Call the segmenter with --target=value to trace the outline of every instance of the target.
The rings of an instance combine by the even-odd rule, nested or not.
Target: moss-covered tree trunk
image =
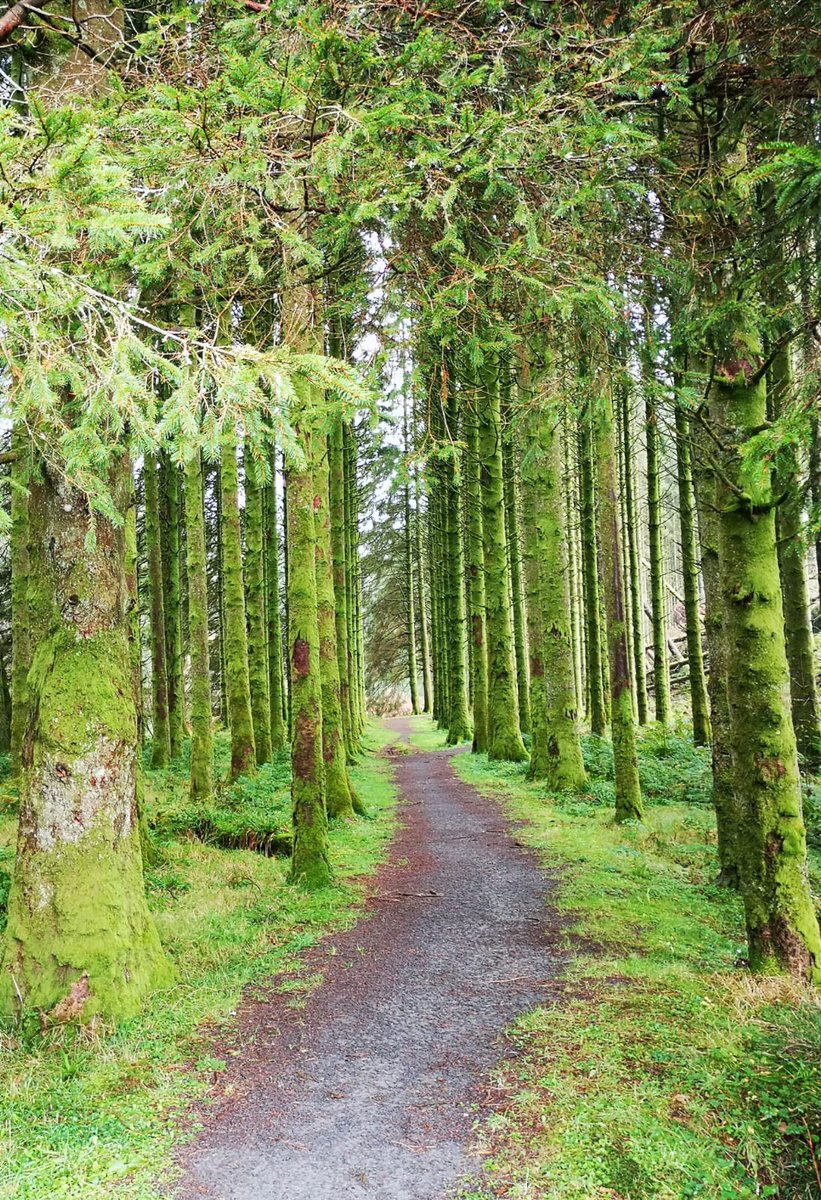
[[[188,583],[188,620],[190,667],[190,712],[191,734],[190,797],[195,804],[204,805],[210,802],[214,792],[213,750],[208,613],[208,583],[203,500],[203,476],[201,456],[196,452],[186,464],[184,494],[186,534],[186,567]]]
[[[14,775],[19,776],[22,769],[21,753],[24,735],[28,720],[27,680],[31,655],[28,604],[29,571],[28,566],[28,496],[30,453],[30,438],[25,428],[17,424],[12,431],[11,446],[14,456],[11,468],[11,525],[9,543],[11,574],[11,616],[12,650],[11,685],[12,705],[10,739],[11,768]]]
[[[32,705],[23,748],[23,781],[17,850],[0,979],[0,1014],[39,1010],[47,1021],[87,1021],[96,1014],[115,1019],[133,1015],[148,992],[171,978],[145,899],[137,802],[138,741],[129,629],[129,596],[125,570],[125,529],[99,519],[94,550],[87,547],[88,509],[83,496],[46,468],[31,484],[29,562],[33,657],[29,678]],[[132,484],[129,461],[123,459],[112,469],[110,482],[117,507],[124,520]]]
[[[491,357],[484,363],[477,391],[478,445],[481,485],[486,614],[486,636],[488,667],[488,757],[493,760],[524,761],[527,757],[520,730],[515,675],[509,572],[505,524],[501,425],[498,383],[498,361]]]
[[[605,601],[611,705],[611,725],[614,759],[616,821],[642,818],[643,812],[639,779],[635,724],[630,677],[630,662],[627,638],[622,545],[616,485],[616,453],[612,401],[609,387],[605,385],[600,396],[596,414],[596,455],[600,506],[599,519],[603,593]]]
[[[532,726],[529,778],[546,780],[550,790],[576,789],[585,782],[579,732],[570,619],[570,604],[563,487],[563,459],[558,417],[554,414],[535,412],[528,419],[523,439],[522,494],[530,678]]]
[[[446,572],[444,613],[446,622],[449,683],[448,687],[449,705],[447,718],[448,744],[456,744],[473,737],[467,702],[466,619],[460,492],[456,461],[451,457],[445,464],[444,483]],[[458,439],[459,399],[452,381],[447,397],[447,419],[449,436],[454,443]]]
[[[713,799],[716,815],[719,870],[719,885],[735,888],[739,885],[738,847],[739,813],[736,803],[727,684],[728,652],[719,566],[719,527],[716,491],[716,478],[712,465],[716,447],[708,444],[706,430],[699,433],[698,451],[694,461],[699,464],[694,474],[695,493],[699,524],[702,575],[705,597],[705,637],[709,661],[708,688],[710,711]]]
[[[416,597],[418,605],[418,613],[420,636],[420,649],[422,664],[423,686],[423,711],[431,713],[433,708],[433,692],[432,688],[427,600],[427,591],[425,581],[422,521],[418,475],[414,476],[415,501],[413,518],[414,522],[416,566],[418,583]]]
[[[656,398],[653,391],[655,380],[648,382],[645,404],[648,524],[650,569],[650,590],[653,649],[653,676],[655,720],[668,725],[672,716],[671,704],[666,622],[660,451]]]
[[[284,689],[281,612],[280,598],[279,533],[275,479],[275,454],[271,453],[272,480],[264,489],[266,573],[269,685],[271,745],[273,753],[282,750],[287,744],[286,708]]]
[[[145,515],[145,543],[148,568],[149,601],[150,609],[149,618],[152,671],[152,768],[166,767],[170,760],[170,734],[168,710],[168,690],[166,652],[166,634],[162,569],[158,467],[156,456],[146,455],[144,462],[143,476]]]
[[[5,655],[0,651],[0,753],[9,753],[11,742],[11,696],[5,659]]]
[[[737,451],[766,421],[765,384],[754,375],[755,354],[749,348],[749,338],[743,329],[736,345],[718,356],[709,397],[710,419],[728,448],[716,492],[719,515],[719,568],[727,638],[727,686],[736,795],[739,815],[739,861],[751,967],[760,972],[784,971],[796,976],[821,978],[821,938],[807,879],[806,848],[797,752],[789,700],[789,673],[786,655],[772,488],[761,483],[756,495],[746,492]]]
[[[677,404],[675,415],[678,490],[681,539],[681,554],[683,578],[689,681],[694,740],[696,745],[709,745],[711,738],[709,706],[703,659],[699,597],[699,580],[690,442],[689,417],[685,410]]]
[[[182,662],[183,649],[182,636],[180,540],[179,470],[168,454],[163,452],[159,461],[162,567],[168,706],[169,745],[171,758],[175,759],[181,754],[185,729],[185,703]]]
[[[579,443],[581,502],[581,528],[584,595],[584,624],[587,672],[588,716],[592,734],[602,737],[606,734],[607,720],[603,682],[601,608],[599,587],[595,477],[595,448],[592,435],[592,420],[588,411],[581,421]]]
[[[821,764],[821,711],[816,683],[814,645],[810,614],[809,584],[806,564],[803,465],[797,453],[787,448],[781,457],[778,485],[783,494],[777,515],[778,553],[784,615],[785,644],[789,669],[793,724],[801,762],[810,772],[816,772]],[[789,404],[793,389],[793,375],[790,346],[784,344],[775,355],[769,371],[769,404],[774,415],[781,415]]]
[[[256,476],[247,443],[244,454],[245,529],[245,553],[243,563],[247,625],[248,669],[256,764],[270,762],[272,754],[271,731],[271,710],[269,688],[267,597],[264,570],[264,519],[262,486]]]
[[[224,585],[224,546],[223,533],[221,467],[216,463],[214,475],[216,530],[216,598],[218,635],[220,712],[222,723],[226,728],[230,728],[230,713],[228,700],[225,608]]]
[[[562,419],[563,483],[565,502],[565,530],[568,561],[568,596],[577,712],[581,709],[584,693],[584,685],[581,632],[578,553],[575,525],[576,478],[571,457],[571,447],[568,431],[569,423],[565,412]]]
[[[508,550],[510,574],[515,664],[520,727],[523,733],[530,733],[530,706],[528,672],[528,656],[525,623],[519,520],[518,482],[513,428],[504,428],[509,422],[510,411],[509,404],[500,405],[503,417],[503,471],[506,539]],[[508,392],[507,366],[503,375]]]
[[[630,392],[625,386],[621,393],[621,427],[626,519],[625,526],[625,536],[630,600],[630,617],[632,624],[632,643],[634,686],[638,725],[646,725],[648,717],[648,706],[643,621],[643,593],[639,568],[638,527],[635,492],[635,471],[632,438]]]
[[[469,632],[472,647],[471,664],[471,691],[473,711],[473,752],[484,753],[488,747],[487,709],[488,703],[488,681],[485,620],[484,551],[479,451],[478,446],[478,421],[474,410],[465,414],[465,438],[466,444],[465,469],[467,480],[467,539],[466,543],[468,588]],[[472,397],[472,405],[475,410],[476,399],[475,392]]]
[[[226,688],[231,739],[231,779],[255,771],[256,755],[250,688],[246,618],[242,557],[241,525],[238,493],[237,438],[233,430],[224,436],[221,448],[220,471],[222,534]]]
[[[330,508],[337,657],[340,701],[346,750],[349,758],[354,755],[358,744],[358,735],[354,729],[350,678],[352,671],[349,638],[346,519],[347,515],[343,431],[341,419],[336,419],[332,424],[328,439]]]

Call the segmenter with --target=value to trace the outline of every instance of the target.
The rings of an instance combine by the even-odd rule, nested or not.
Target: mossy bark
[[[502,408],[503,416],[503,471],[506,539],[508,549],[511,589],[514,650],[520,727],[523,733],[530,733],[530,706],[528,672],[528,657],[524,607],[524,596],[519,528],[519,507],[516,457],[513,430],[504,426],[509,423],[509,408],[505,404]]]
[[[427,599],[424,565],[422,519],[420,504],[420,493],[418,476],[414,476],[415,500],[413,518],[414,524],[417,579],[418,583],[416,597],[418,605],[418,613],[420,636],[420,649],[422,664],[423,686],[423,711],[432,712],[433,704]]]
[[[661,492],[660,445],[657,416],[657,404],[650,382],[645,400],[648,523],[650,570],[650,590],[653,649],[653,677],[655,720],[668,725],[672,717],[666,623],[662,507]]]
[[[186,565],[188,584],[188,623],[190,666],[190,707],[191,735],[190,796],[196,805],[207,805],[214,795],[213,747],[208,616],[208,586],[203,499],[203,477],[201,456],[197,451],[186,464],[184,493],[186,536]]]
[[[168,691],[164,602],[160,529],[159,487],[157,459],[154,455],[145,455],[143,473],[145,517],[145,541],[148,575],[150,611],[149,615],[152,673],[152,745],[151,764],[155,769],[167,766],[170,760],[170,731],[168,709]]]
[[[477,390],[478,445],[482,499],[483,546],[486,612],[486,637],[488,664],[488,756],[492,760],[525,761],[527,757],[520,730],[515,675],[508,558],[506,541],[501,427],[497,361],[491,357],[484,365]]]
[[[736,803],[727,684],[727,643],[719,566],[719,527],[716,491],[716,477],[712,465],[716,446],[708,447],[706,431],[701,430],[696,460],[699,465],[694,474],[695,493],[699,524],[702,575],[705,597],[705,637],[709,660],[708,687],[710,710],[713,799],[716,815],[719,870],[718,883],[736,889],[739,885],[739,865],[738,852],[739,813]]]
[[[605,600],[611,705],[611,724],[614,758],[616,821],[641,819],[643,812],[640,788],[627,637],[622,546],[616,485],[616,452],[612,400],[609,388],[605,385],[602,389],[596,414],[596,453],[600,506],[599,519],[603,592]]]
[[[175,759],[181,754],[185,729],[185,703],[182,662],[183,649],[181,592],[179,470],[168,454],[164,453],[159,460],[162,568],[168,704],[169,745],[171,758]]]
[[[355,754],[359,738],[355,732],[351,701],[351,675],[352,671],[349,640],[347,555],[345,463],[342,419],[335,419],[328,436],[330,511],[337,657],[340,701],[346,750],[349,757]]]
[[[248,670],[256,762],[258,766],[271,760],[272,750],[270,721],[271,717],[269,686],[267,601],[264,570],[264,542],[262,486],[255,475],[255,469],[246,445],[244,456],[245,526],[245,553],[243,562],[248,646]]]
[[[787,447],[781,457],[777,486],[783,495],[777,514],[778,555],[784,615],[785,643],[790,676],[792,716],[798,750],[802,764],[809,772],[817,772],[821,764],[821,712],[816,682],[814,646],[810,614],[809,584],[806,564],[803,465],[797,453]],[[775,355],[769,371],[768,396],[773,415],[781,415],[789,403],[793,389],[793,372],[789,346],[784,344]]]
[[[13,775],[19,776],[22,769],[22,745],[29,714],[27,679],[31,658],[28,600],[29,575],[28,562],[28,493],[31,449],[29,435],[24,427],[17,425],[12,429],[11,448],[15,456],[11,470],[11,526],[9,540],[11,575],[11,616],[12,650],[11,684],[12,704],[10,739],[11,766]]]
[[[595,465],[595,449],[592,436],[592,421],[588,410],[583,416],[580,427],[581,527],[584,595],[584,622],[587,674],[588,716],[592,734],[603,737],[608,727],[603,684],[601,609],[599,587],[596,508]]]
[[[348,774],[336,636],[336,601],[333,571],[330,506],[328,445],[326,437],[316,437],[313,464],[314,488],[314,512],[316,547],[316,584],[321,686],[323,756],[325,768],[325,785],[326,807],[329,816],[348,818],[354,816],[354,798]],[[314,401],[318,408],[320,404],[318,395]]]
[[[216,599],[217,613],[220,713],[222,722],[225,728],[230,728],[230,718],[227,682],[226,637],[224,584],[224,567],[221,468],[216,464],[214,477],[216,520],[217,564],[216,577]]]
[[[568,565],[564,520],[563,457],[557,415],[534,412],[528,419],[523,441],[526,447],[522,461],[522,493],[528,633],[532,722],[529,778],[545,780],[552,791],[575,790],[586,781],[580,746],[570,616]]]
[[[581,709],[584,693],[583,640],[581,636],[581,601],[579,589],[579,575],[578,550],[575,526],[575,508],[577,493],[577,473],[574,469],[571,457],[571,443],[568,433],[569,421],[565,412],[562,424],[562,441],[564,457],[565,532],[568,557],[568,577],[570,622],[577,712]]]
[[[463,548],[462,544],[460,491],[455,459],[451,458],[445,463],[445,479],[444,500],[445,506],[446,586],[445,615],[448,642],[449,704],[447,719],[448,744],[457,744],[473,737],[467,702],[466,623]],[[450,437],[455,442],[458,436],[459,398],[452,385],[447,397],[447,412]]]
[[[485,619],[484,552],[480,466],[478,446],[478,424],[475,410],[465,415],[465,434],[466,446],[465,469],[467,480],[467,558],[469,633],[472,647],[471,664],[471,690],[473,714],[473,752],[484,753],[488,747],[487,711],[488,703],[488,680]],[[473,404],[475,409],[476,398],[474,393]]]
[[[264,488],[266,575],[269,685],[271,745],[273,753],[281,750],[287,745],[287,730],[283,662],[280,592],[280,549],[276,489],[274,481],[275,456],[272,452],[271,459],[272,481]]]
[[[807,879],[806,844],[797,751],[791,713],[772,488],[760,482],[755,495],[745,490],[738,451],[766,420],[765,384],[753,374],[755,355],[742,331],[738,345],[718,357],[709,396],[710,419],[728,447],[717,488],[719,519],[719,567],[728,643],[727,684],[736,795],[740,820],[738,845],[750,964],[754,970],[766,973],[782,971],[800,977],[821,979],[821,938]]]
[[[232,430],[223,439],[221,447],[220,474],[224,617],[224,649],[228,710],[231,740],[231,780],[256,769],[256,753],[251,702],[242,557],[241,526],[238,493],[237,436]]]
[[[675,413],[678,491],[686,634],[694,744],[705,746],[710,744],[711,734],[709,707],[703,657],[699,603],[699,579],[690,442],[689,417],[681,407],[677,405]]]
[[[0,653],[0,753],[9,753],[11,742],[11,696],[4,654]]]
[[[39,1011],[43,1022],[86,1021],[97,1015],[116,1019],[134,1016],[147,992],[169,981],[171,974],[145,901],[137,800],[138,743],[128,611],[130,599],[125,569],[125,530],[98,518],[95,549],[87,548],[88,511],[85,499],[61,478],[45,470],[31,483],[29,572],[34,654],[29,676],[32,705],[23,748],[24,769],[17,851],[0,979],[0,1014]],[[112,470],[110,486],[124,519],[131,487],[130,463],[122,459]]]
[[[648,717],[648,705],[644,638],[642,614],[644,604],[639,567],[638,526],[635,492],[635,471],[632,442],[630,392],[628,388],[623,388],[621,396],[621,431],[623,447],[624,497],[626,515],[625,534],[630,600],[630,617],[632,624],[632,644],[634,687],[638,725],[646,725]]]

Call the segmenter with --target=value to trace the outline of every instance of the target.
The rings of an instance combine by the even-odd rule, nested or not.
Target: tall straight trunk
[[[821,423],[817,418],[812,421],[812,437],[810,451],[809,473],[810,495],[813,507],[817,513],[821,514]],[[814,536],[814,547],[818,585],[818,604],[821,609],[821,527]]]
[[[188,583],[188,619],[190,670],[190,710],[191,734],[190,797],[195,804],[206,805],[212,800],[214,789],[213,749],[208,616],[208,585],[203,501],[203,476],[201,455],[197,451],[186,464],[184,495],[186,535],[186,567]]]
[[[557,415],[535,412],[528,418],[524,441],[526,448],[522,463],[522,492],[527,600],[528,644],[530,649],[532,733],[529,778],[546,780],[550,791],[574,790],[586,782],[579,735],[570,617],[570,604],[563,487],[563,455]]]
[[[626,520],[625,531],[632,631],[633,669],[638,725],[647,725],[648,706],[643,621],[643,609],[644,603],[639,566],[638,527],[635,493],[635,473],[632,442],[630,393],[628,387],[621,391],[621,428],[623,447],[624,480]]]
[[[614,403],[614,433],[617,455],[617,492],[619,503],[619,522],[622,535],[622,545],[624,577],[625,622],[628,656],[631,666],[635,661],[635,652],[633,642],[632,597],[629,582],[629,557],[627,549],[627,531],[629,520],[626,499],[626,487],[624,453],[624,440],[622,426],[623,407],[620,396]],[[631,668],[631,691],[636,719],[638,712],[638,703],[635,682]],[[626,390],[623,379],[619,380],[617,390],[621,394]]]
[[[217,567],[216,580],[219,647],[220,714],[224,727],[230,728],[230,713],[228,695],[227,647],[226,631],[224,582],[225,578],[224,561],[224,542],[223,531],[221,466],[217,463],[215,470],[216,531],[217,535]]]
[[[28,504],[29,466],[31,450],[29,436],[24,426],[16,425],[12,429],[11,448],[15,456],[11,468],[11,525],[9,541],[11,570],[11,614],[12,648],[11,687],[12,701],[10,747],[12,774],[19,776],[22,769],[22,748],[29,712],[27,679],[31,660],[31,650],[28,603],[29,571],[28,563],[29,551]]]
[[[645,400],[645,413],[650,573],[651,616],[653,643],[653,675],[655,719],[664,724],[669,724],[671,717],[669,666],[666,625],[660,455],[660,443],[657,419],[657,406],[652,380],[648,385]]]
[[[709,745],[711,738],[709,708],[703,658],[699,604],[699,580],[690,443],[689,419],[686,411],[677,404],[675,415],[677,466],[681,547],[689,679],[694,740],[696,745]]]
[[[414,475],[415,500],[413,518],[414,522],[416,566],[418,583],[417,594],[419,617],[420,645],[423,679],[423,711],[431,713],[433,706],[428,619],[424,565],[422,521],[420,506],[420,494],[418,476]]]
[[[609,388],[606,384],[602,390],[596,415],[596,454],[600,504],[599,522],[603,573],[602,579],[607,621],[607,636],[611,705],[611,724],[614,758],[616,820],[642,819],[643,811],[640,789],[625,612],[623,558],[616,486],[616,454],[612,400]]]
[[[354,732],[351,704],[351,672],[349,636],[347,569],[347,549],[344,447],[341,418],[333,422],[328,438],[330,505],[337,657],[343,727],[346,749],[349,757],[354,754],[358,739]]]
[[[9,753],[11,742],[11,696],[4,654],[0,653],[0,753]]]
[[[336,637],[336,611],[329,502],[329,464],[327,439],[318,437],[314,462],[314,505],[316,585],[321,687],[323,757],[325,769],[325,791],[327,812],[330,817],[352,817],[354,812],[354,798],[348,775]],[[322,404],[318,395],[315,403]]]
[[[518,490],[515,449],[512,430],[503,429],[502,441],[505,526],[510,572],[514,649],[520,727],[523,733],[530,733],[530,707],[528,673],[528,658],[526,638],[518,507]],[[508,367],[503,366],[504,391],[509,392]],[[501,406],[504,425],[509,422],[509,404]]]
[[[154,455],[146,455],[143,469],[145,516],[145,537],[149,587],[151,660],[152,664],[152,748],[151,765],[155,768],[165,768],[170,762],[170,734],[168,710],[168,692],[165,625],[160,527],[159,489],[157,459]]]
[[[180,537],[179,470],[168,454],[164,452],[159,458],[162,570],[167,682],[168,692],[168,720],[170,753],[172,760],[181,754],[185,728],[182,653]]]
[[[821,977],[821,938],[807,880],[806,844],[796,743],[789,701],[789,673],[786,655],[772,488],[759,485],[754,496],[746,492],[738,453],[734,448],[725,454],[717,490],[719,517],[719,569],[728,643],[727,686],[739,828],[738,848],[750,961],[754,971],[784,971],[800,977]],[[749,332],[741,329],[736,346],[718,358],[709,395],[710,419],[729,447],[742,447],[766,421],[765,384],[752,373]]]
[[[592,437],[592,421],[587,413],[580,426],[580,469],[582,536],[582,554],[584,585],[584,618],[587,671],[588,711],[591,733],[601,738],[606,734],[607,723],[602,674],[602,638],[598,567],[595,474],[595,449]]]
[[[237,437],[232,430],[224,437],[221,448],[220,476],[222,529],[226,683],[231,741],[231,779],[255,771],[256,753],[250,689],[245,599],[243,578],[241,528],[238,492]]]
[[[428,550],[431,596],[431,626],[432,632],[434,700],[432,714],[438,727],[442,727],[447,711],[447,677],[443,631],[442,604],[443,553],[441,531],[441,490],[440,467],[436,464],[432,480],[427,514],[428,524]]]
[[[793,726],[801,762],[808,771],[816,772],[821,764],[821,712],[815,678],[815,661],[804,535],[805,526],[804,515],[802,464],[797,453],[788,451],[784,456],[787,466],[779,472],[778,483],[784,494],[777,513],[778,556],[784,615],[785,646],[789,668]],[[773,414],[781,415],[789,404],[793,389],[793,376],[790,347],[785,344],[775,355],[769,371],[769,397]]]
[[[45,1023],[133,1016],[147,992],[169,981],[171,975],[145,900],[137,800],[138,739],[125,558],[125,518],[132,487],[130,463],[123,457],[111,469],[109,484],[123,524],[117,527],[99,518],[94,549],[87,547],[88,511],[86,498],[46,466],[30,486],[29,566],[33,659],[30,673],[31,715],[25,736],[19,832],[0,979],[0,1015],[39,1011]]]
[[[446,622],[449,683],[448,689],[449,707],[447,716],[448,744],[456,744],[473,737],[467,703],[466,623],[460,493],[455,460],[451,458],[446,462],[444,483],[446,568],[444,613]],[[447,416],[448,430],[453,443],[458,437],[459,398],[452,384],[447,399]]]
[[[347,491],[348,575],[349,586],[348,599],[350,618],[350,654],[352,669],[351,681],[352,693],[352,715],[357,743],[365,724],[364,644],[362,631],[361,570],[359,559],[358,513],[359,509],[358,472],[356,436],[352,425],[347,425],[344,430],[345,440],[345,479]]]
[[[404,528],[405,562],[406,626],[408,661],[408,672],[412,711],[415,715],[420,712],[418,689],[418,679],[416,645],[416,611],[414,577],[414,558],[412,516],[410,497],[410,487],[407,483],[404,488]]]
[[[276,455],[271,453],[271,481],[264,489],[266,582],[267,595],[266,602],[271,744],[273,753],[283,750],[287,743],[286,707],[284,689],[281,612],[280,603],[279,535],[275,475]]]
[[[290,611],[290,587],[289,550],[287,534],[287,521],[288,503],[287,499],[288,477],[286,459],[283,451],[281,462],[283,483],[283,527],[284,531],[283,544],[284,621],[287,690],[286,701],[286,714],[288,737],[288,742],[292,742],[293,726],[293,710],[290,683],[290,651],[289,647]]]
[[[248,657],[248,669],[256,764],[270,762],[272,755],[271,728],[271,710],[269,688],[267,599],[264,571],[264,526],[262,486],[254,474],[247,443],[244,452],[245,530],[245,551],[243,563],[247,625]]]
[[[568,560],[569,607],[571,624],[571,636],[573,651],[574,677],[577,711],[582,707],[584,692],[584,676],[582,654],[581,622],[580,618],[581,600],[579,590],[579,574],[578,551],[574,522],[575,487],[576,481],[571,461],[567,418],[563,415],[562,443],[564,452],[565,525]]]
[[[694,474],[695,495],[699,522],[702,574],[705,596],[705,635],[709,664],[707,680],[710,711],[713,799],[716,815],[719,874],[717,882],[722,886],[737,888],[739,884],[739,853],[738,848],[739,812],[736,804],[729,707],[727,691],[728,647],[719,570],[719,526],[716,491],[717,479],[711,466],[712,458],[705,431],[700,431],[699,450],[695,460],[699,465]]]
[[[481,483],[486,611],[486,637],[488,661],[488,755],[491,760],[525,761],[527,757],[520,730],[515,676],[509,576],[505,523],[501,425],[498,379],[498,360],[491,358],[485,362],[477,390],[478,444]]]
[[[466,413],[466,446],[465,471],[467,479],[467,559],[469,622],[469,635],[472,645],[471,668],[471,690],[473,709],[473,751],[481,753],[488,749],[487,709],[488,705],[488,680],[485,619],[484,552],[480,466],[478,446],[478,425],[476,412]],[[476,399],[475,392],[471,400],[475,409]]]

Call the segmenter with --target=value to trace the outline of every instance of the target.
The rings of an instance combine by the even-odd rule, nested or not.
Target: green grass
[[[177,983],[155,997],[142,1016],[115,1031],[99,1028],[90,1033],[56,1028],[45,1035],[0,1032],[0,1199],[5,1200],[93,1200],[114,1195],[122,1200],[148,1200],[165,1193],[157,1178],[169,1166],[172,1146],[180,1141],[191,1101],[204,1095],[222,1063],[212,1057],[214,1032],[231,1023],[244,986],[275,976],[297,1006],[319,979],[300,971],[300,952],[328,932],[348,927],[360,914],[367,878],[384,858],[392,830],[395,795],[388,760],[368,754],[352,769],[353,780],[373,819],[332,825],[331,840],[337,885],[312,895],[285,884],[287,861],[246,850],[224,850],[186,835],[186,774],[184,761],[165,772],[147,773],[146,808],[153,826],[154,860],[146,872],[150,902],[164,943],[176,966]],[[214,814],[233,828],[267,824],[288,810],[288,767],[280,761],[256,777],[224,792]],[[0,796],[0,860],[10,867],[14,833],[13,802]],[[390,743],[392,736],[375,725],[369,731],[370,750]],[[226,762],[225,738],[218,740],[218,763]]]
[[[484,756],[460,755],[454,762],[459,775],[482,791],[494,795],[520,824],[519,840],[535,848],[557,882],[553,897],[564,922],[564,944],[572,956],[557,1000],[523,1017],[509,1033],[516,1050],[497,1072],[492,1085],[500,1099],[499,1111],[478,1127],[488,1182],[465,1197],[496,1196],[550,1200],[772,1197],[803,1200],[821,1195],[810,1145],[821,1159],[821,1000],[817,992],[775,979],[756,980],[733,964],[744,952],[743,918],[738,897],[711,884],[717,872],[707,759],[683,734],[650,729],[641,740],[641,769],[649,804],[645,823],[617,827],[611,819],[612,759],[605,743],[586,738],[585,758],[596,775],[582,795],[550,796],[542,785],[526,783],[522,766],[490,764]],[[813,860],[813,878],[819,883],[819,860]]]

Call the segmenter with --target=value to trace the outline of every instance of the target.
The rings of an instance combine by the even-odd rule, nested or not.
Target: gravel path
[[[187,1200],[203,1197],[238,1200],[440,1200],[481,1166],[468,1150],[484,1073],[506,1052],[502,1032],[516,1015],[546,997],[562,963],[556,925],[545,905],[546,881],[531,854],[517,847],[497,807],[454,776],[448,751],[397,756],[397,780],[402,794],[402,828],[392,848],[391,863],[380,873],[368,920],[325,941],[308,955],[310,969],[323,970],[325,979],[300,1011],[287,1007],[287,997],[275,994],[242,1005],[237,1045],[240,1050],[220,1079],[222,1095],[197,1139],[183,1151],[184,1180],[179,1195]],[[389,724],[405,736],[409,724],[398,719]]]

